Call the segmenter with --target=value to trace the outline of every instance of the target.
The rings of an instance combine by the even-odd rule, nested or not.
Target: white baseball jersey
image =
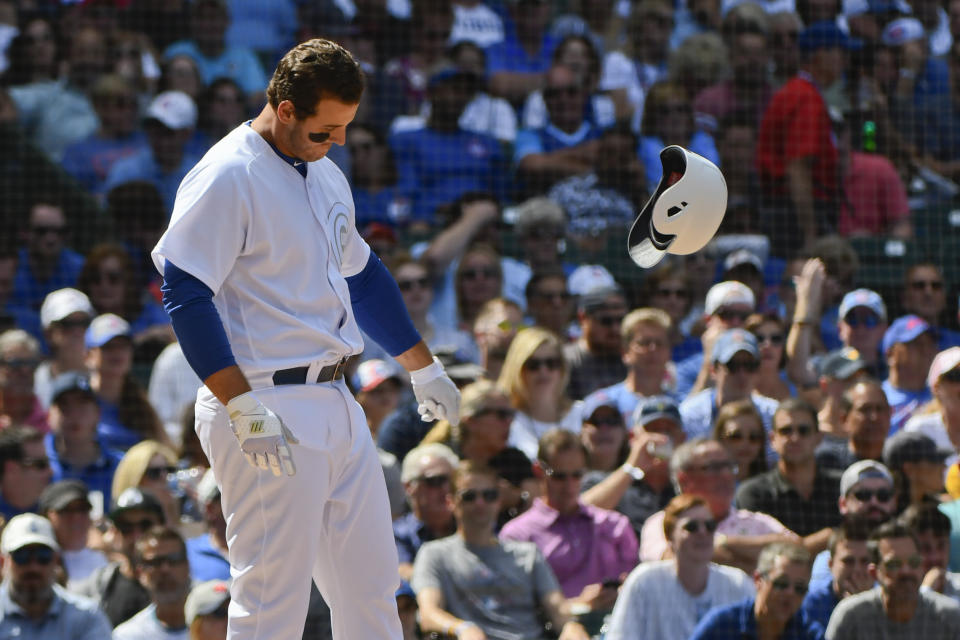
[[[333,162],[325,158],[309,164],[306,180],[277,155],[264,138],[244,123],[219,141],[185,177],[179,189],[170,224],[151,254],[156,266],[162,273],[166,259],[200,280],[214,292],[214,301],[239,367],[248,376],[304,365],[314,361],[329,362],[363,351],[363,341],[353,315],[346,278],[363,270],[371,250],[356,230],[354,204],[347,180]]]

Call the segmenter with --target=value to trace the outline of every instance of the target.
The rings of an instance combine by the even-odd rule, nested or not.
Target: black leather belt
[[[309,369],[307,366],[278,370],[273,374],[272,378],[274,385],[306,384],[330,382],[342,378],[346,364],[348,358],[344,357],[335,364],[323,367],[319,372],[314,381],[307,378]]]

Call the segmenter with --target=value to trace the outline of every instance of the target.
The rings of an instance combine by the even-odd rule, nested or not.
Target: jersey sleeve
[[[249,228],[252,208],[248,193],[250,178],[241,166],[229,166],[223,169],[210,164],[201,164],[188,174],[179,188],[170,225],[152,252],[152,258],[157,269],[163,274],[166,261],[172,262],[201,281],[216,294],[232,269],[237,258],[243,253]]]

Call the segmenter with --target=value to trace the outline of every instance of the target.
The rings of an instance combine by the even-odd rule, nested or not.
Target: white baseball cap
[[[13,517],[6,525],[0,538],[0,549],[4,553],[10,553],[28,545],[40,544],[48,547],[56,551],[60,551],[51,522],[38,514],[31,513],[25,513]]]
[[[742,283],[735,281],[726,281],[715,284],[711,287],[706,296],[704,312],[708,315],[713,315],[719,308],[729,305],[739,304],[747,306],[753,309],[755,306],[755,298],[751,289]]]
[[[45,297],[40,310],[40,317],[42,328],[47,329],[55,322],[61,321],[74,313],[81,312],[85,313],[91,317],[95,316],[95,311],[88,297],[82,292],[73,288],[64,288],[53,291]]]
[[[130,324],[125,320],[117,315],[108,313],[96,317],[92,322],[86,333],[85,338],[86,345],[88,349],[101,347],[114,338],[121,336],[131,337],[132,333]]]
[[[884,28],[881,38],[884,45],[889,46],[899,46],[912,41],[923,39],[925,36],[925,30],[922,23],[917,18],[911,17],[903,17],[892,21]]]
[[[937,354],[933,361],[929,370],[927,382],[928,387],[932,389],[934,385],[942,375],[960,366],[960,347],[951,347]]]
[[[145,119],[155,119],[170,129],[176,130],[192,128],[196,125],[197,117],[197,108],[192,98],[184,92],[174,90],[158,94],[151,102],[147,110]]]
[[[583,295],[592,291],[600,289],[612,288],[617,286],[616,281],[607,269],[601,265],[581,265],[574,270],[570,275],[567,282],[568,290],[574,295]]]
[[[192,588],[185,602],[184,609],[185,619],[189,627],[197,617],[211,614],[218,610],[230,597],[228,581],[216,579],[200,583]]]
[[[659,263],[665,254],[687,255],[699,251],[711,240],[722,222],[727,206],[727,187],[720,169],[707,159],[676,145],[670,145],[660,152],[663,174],[657,189],[634,222],[628,236],[628,252],[633,261],[640,267],[649,268]]]
[[[378,359],[371,359],[361,363],[358,367],[352,381],[355,389],[359,392],[365,392],[373,390],[388,379],[394,379],[402,383],[402,379],[399,370],[390,363],[384,360]]]

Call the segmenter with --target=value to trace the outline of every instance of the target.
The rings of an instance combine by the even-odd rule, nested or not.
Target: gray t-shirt
[[[892,622],[884,613],[881,597],[881,589],[879,587],[842,600],[831,615],[826,633],[826,640],[954,640],[960,637],[960,606],[950,598],[937,593],[921,592],[917,609],[912,619],[905,623]]]
[[[416,593],[428,588],[440,589],[443,597],[443,608],[454,616],[476,623],[489,638],[500,640],[530,640],[544,637],[544,628],[536,613],[546,594],[561,589],[554,574],[533,542],[503,541],[493,546],[478,547],[466,544],[460,535],[453,536],[425,543],[418,552],[414,565],[412,585]]]

